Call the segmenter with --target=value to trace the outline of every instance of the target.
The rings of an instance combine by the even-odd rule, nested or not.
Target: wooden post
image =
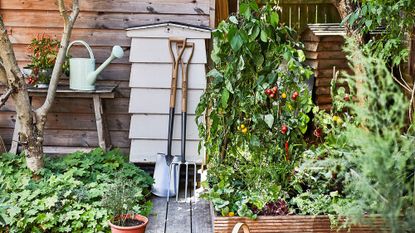
[[[19,138],[20,124],[19,120],[16,114],[16,118],[15,127],[13,133],[11,145],[10,151],[9,151],[10,153],[17,154],[19,142]]]
[[[1,136],[0,137],[0,155],[7,152],[6,149],[4,142]]]
[[[103,113],[102,108],[102,103],[99,95],[95,94],[93,96],[93,100],[95,116],[96,123],[97,129],[99,146],[105,151],[107,150],[106,146],[104,134],[103,124],[102,113]]]

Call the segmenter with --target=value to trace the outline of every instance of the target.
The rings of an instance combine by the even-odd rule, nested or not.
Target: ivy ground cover
[[[134,206],[129,208],[138,213],[148,215],[151,209],[151,202],[147,200],[150,194],[149,188],[153,182],[152,178],[133,164],[129,164],[124,156],[116,150],[105,153],[99,148],[89,153],[76,153],[57,158],[50,158],[45,161],[46,166],[40,173],[34,176],[32,172],[26,168],[24,155],[3,154],[0,158],[0,232],[4,233],[41,232],[110,232],[107,222],[111,215],[105,207],[102,200],[115,181],[123,180],[133,186],[135,194]]]

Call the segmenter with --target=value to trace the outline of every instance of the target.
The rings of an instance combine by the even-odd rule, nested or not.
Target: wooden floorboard
[[[192,233],[211,233],[213,232],[212,221],[211,217],[210,210],[209,202],[205,200],[201,199],[197,199],[192,204]]]
[[[164,233],[165,227],[165,223],[167,207],[167,202],[166,198],[155,197],[152,199],[153,203],[153,208],[152,212],[149,217],[149,221],[148,225],[146,229],[146,233]]]
[[[148,233],[213,233],[212,219],[211,219],[209,202],[199,198],[193,198],[199,194],[194,195],[192,183],[194,177],[190,176],[189,178],[188,195],[185,202],[184,187],[184,177],[182,176],[179,198],[177,202],[175,196],[170,198],[169,202],[167,202],[166,198],[155,197],[152,199],[153,203],[153,210],[149,218],[149,224],[146,231]],[[196,193],[200,193],[199,189]]]
[[[191,233],[191,205],[190,203],[181,201],[177,202],[175,200],[171,200],[168,204],[168,212],[166,226],[166,233]]]

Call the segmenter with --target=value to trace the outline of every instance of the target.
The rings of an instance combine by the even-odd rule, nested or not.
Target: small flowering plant
[[[28,48],[31,54],[29,55],[31,62],[28,66],[32,71],[28,75],[28,84],[33,85],[41,83],[46,84],[50,82],[51,75],[56,59],[60,43],[59,39],[54,39],[44,34],[40,34],[33,38]]]

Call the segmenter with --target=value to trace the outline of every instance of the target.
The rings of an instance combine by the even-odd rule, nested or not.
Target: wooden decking
[[[146,230],[147,233],[213,233],[212,222],[208,202],[200,198],[195,200],[184,202],[183,198],[176,202],[175,198],[171,198],[169,202],[165,198],[153,197],[153,210],[149,218],[149,223]]]

